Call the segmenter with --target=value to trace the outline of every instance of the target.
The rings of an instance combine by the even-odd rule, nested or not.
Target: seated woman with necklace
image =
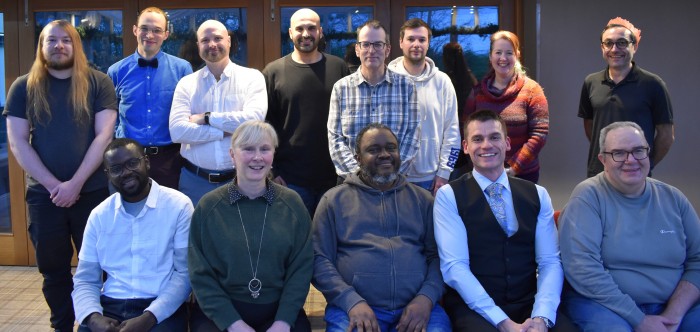
[[[196,331],[310,331],[310,325],[303,308],[312,275],[313,251],[310,235],[311,227],[310,217],[300,197],[293,191],[268,179],[278,138],[272,126],[260,120],[252,120],[243,123],[233,134],[230,152],[238,175],[227,185],[211,191],[201,199],[192,217],[188,258],[189,270],[193,291],[201,310],[208,317],[208,322],[197,326]]]

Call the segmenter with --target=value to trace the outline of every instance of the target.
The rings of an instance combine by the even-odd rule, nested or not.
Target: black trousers
[[[279,303],[277,302],[269,304],[255,304],[242,302],[233,300],[234,307],[241,317],[244,322],[253,328],[257,332],[264,332],[273,324]],[[203,312],[195,300],[190,306],[190,332],[217,332],[226,331],[218,328]],[[303,308],[299,312],[293,328],[291,328],[291,332],[310,332],[311,328],[310,323]]]
[[[83,234],[89,215],[93,208],[108,197],[109,193],[106,187],[99,190],[80,194],[79,200],[72,206],[67,208],[57,207],[51,200],[47,192],[31,188],[27,189],[26,198],[29,215],[29,235],[36,252],[36,259],[38,268],[44,279],[42,289],[43,294],[51,312],[50,321],[53,328],[62,331],[73,331],[74,322],[75,318],[71,295],[73,288],[71,268],[71,260],[73,253],[73,243],[78,252],[82,244]]]

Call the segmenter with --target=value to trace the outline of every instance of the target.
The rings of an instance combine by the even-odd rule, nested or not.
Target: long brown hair
[[[516,61],[514,68],[516,74],[526,75],[525,67],[524,69],[520,61],[521,56],[520,49],[520,43],[518,37],[513,33],[509,31],[504,30],[500,30],[491,35],[490,42],[489,59],[493,50],[494,42],[501,39],[508,41],[512,46],[514,50]],[[489,73],[493,73],[494,69],[491,65],[489,60]]]
[[[71,79],[70,97],[74,119],[80,124],[87,124],[92,117],[88,103],[88,95],[89,85],[88,78],[89,68],[87,59],[85,55],[80,37],[76,29],[68,22],[64,20],[56,20],[47,24],[42,30],[39,36],[35,60],[29,72],[27,84],[27,99],[32,103],[31,110],[33,114],[29,114],[31,120],[35,120],[42,124],[48,123],[51,118],[51,110],[47,100],[48,86],[48,78],[47,61],[44,56],[42,51],[46,36],[54,26],[58,26],[66,32],[71,39],[73,52],[73,63]]]

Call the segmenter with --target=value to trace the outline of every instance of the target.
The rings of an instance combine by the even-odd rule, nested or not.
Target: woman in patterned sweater
[[[470,114],[478,110],[488,109],[496,112],[505,120],[511,148],[506,157],[505,166],[509,176],[515,176],[537,183],[539,176],[539,167],[538,154],[545,144],[549,128],[549,116],[547,100],[542,89],[538,83],[526,76],[520,62],[519,40],[516,35],[508,31],[499,31],[490,36],[491,43],[489,56],[490,70],[476,87],[472,91],[466,103],[462,118],[466,119]]]

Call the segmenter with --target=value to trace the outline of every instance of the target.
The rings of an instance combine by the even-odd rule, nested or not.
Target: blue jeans
[[[623,332],[630,332],[635,329],[623,318],[594,300],[588,299],[573,291],[568,291],[562,299],[562,309],[569,317],[574,324],[583,332],[592,331]],[[700,302],[696,302],[685,315],[678,330],[680,332],[689,332],[696,331],[700,325]],[[645,315],[657,315],[662,313],[667,304],[642,304],[637,306]]]
[[[112,318],[120,322],[137,317],[143,314],[144,310],[150,305],[154,298],[148,299],[116,299],[101,295],[100,302],[103,308],[103,316]],[[187,329],[187,315],[185,305],[181,305],[173,314],[156,325],[149,330],[151,332],[185,332]],[[89,328],[81,323],[77,332],[90,332]]]
[[[345,332],[349,325],[349,318],[348,314],[338,307],[331,305],[327,305],[324,318],[326,324],[326,332]],[[403,310],[387,310],[374,307],[371,307],[377,319],[381,332],[388,332],[396,331],[396,327],[402,315]],[[430,319],[426,328],[426,332],[448,332],[452,331],[450,321],[447,315],[441,306],[436,303],[433,308],[430,315]]]
[[[434,180],[427,180],[429,181],[414,182],[410,182],[424,189],[432,192],[432,188],[433,186]]]
[[[181,170],[179,184],[179,190],[184,194],[190,198],[194,206],[196,207],[200,199],[207,193],[221,186],[228,184],[231,181],[226,181],[218,183],[211,183],[207,180],[195,174],[183,167]]]
[[[320,200],[328,189],[332,188],[318,189],[310,187],[305,187],[287,183],[287,187],[295,191],[301,198],[310,215],[311,218],[313,218],[315,213],[316,208]]]

